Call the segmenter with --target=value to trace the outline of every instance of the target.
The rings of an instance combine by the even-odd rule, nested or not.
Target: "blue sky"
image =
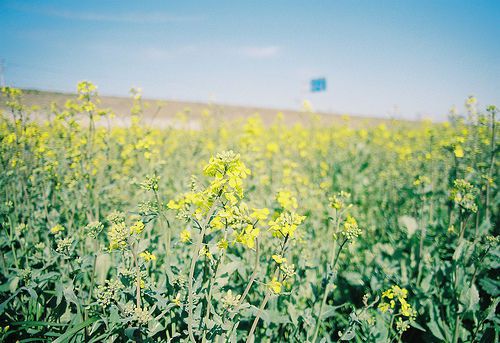
[[[9,84],[19,87],[67,91],[74,91],[77,81],[87,79],[96,83],[101,93],[109,95],[127,95],[131,86],[141,87],[146,97],[226,103],[281,108],[299,108],[302,99],[309,99],[316,109],[364,115],[444,118],[452,104],[460,108],[468,95],[476,95],[481,105],[500,104],[500,1],[289,1],[16,1],[0,0],[0,57],[6,60],[5,78]],[[311,94],[306,90],[309,79],[319,76],[327,77],[328,89],[325,93]]]

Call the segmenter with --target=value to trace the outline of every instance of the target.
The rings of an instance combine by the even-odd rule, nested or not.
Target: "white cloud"
[[[239,53],[244,56],[251,58],[262,59],[275,57],[279,55],[282,49],[281,47],[277,46],[264,46],[258,47],[252,46],[254,47],[244,47],[240,49]]]

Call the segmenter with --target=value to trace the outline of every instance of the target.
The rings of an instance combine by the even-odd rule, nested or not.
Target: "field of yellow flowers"
[[[467,99],[464,116],[452,115],[447,123],[393,123],[357,129],[342,124],[322,126],[312,112],[305,123],[290,126],[282,116],[265,125],[257,115],[241,123],[217,121],[207,110],[201,129],[148,127],[142,121],[143,105],[140,93],[134,91],[129,128],[111,125],[112,111],[101,109],[95,85],[84,81],[78,85],[78,99],[50,109],[46,121],[30,120],[30,108],[23,107],[20,90],[5,87],[1,95],[8,109],[1,113],[0,130],[0,340],[24,342],[271,342],[498,342],[500,333],[499,300],[499,220],[497,108],[480,109],[474,98]]]

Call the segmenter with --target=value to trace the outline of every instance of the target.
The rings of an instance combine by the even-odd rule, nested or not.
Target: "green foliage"
[[[0,116],[0,339],[4,341],[91,342],[187,342],[292,341],[299,342],[364,341],[375,342],[411,341],[488,342],[499,341],[500,323],[497,311],[499,300],[499,210],[496,107],[490,106],[483,114],[472,97],[466,101],[466,119],[454,116],[445,124],[417,123],[411,126],[398,122],[355,130],[343,124],[325,128],[313,114],[306,112],[307,125],[287,126],[282,116],[265,126],[257,115],[241,122],[222,123],[207,109],[201,130],[190,129],[184,118],[169,128],[159,129],[143,124],[141,94],[134,89],[129,126],[112,125],[113,112],[99,108],[97,88],[87,81],[78,85],[79,97],[62,107],[52,106],[45,121],[29,119],[32,111],[22,106],[22,92],[11,88],[1,89],[7,108]]]

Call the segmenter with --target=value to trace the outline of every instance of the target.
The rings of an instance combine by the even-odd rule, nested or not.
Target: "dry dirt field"
[[[290,125],[309,122],[311,116],[304,111],[250,107],[169,100],[148,99],[144,98],[144,115],[146,124],[157,127],[178,126],[180,122],[188,123],[191,128],[199,129],[200,119],[206,111],[219,120],[225,121],[242,120],[259,113],[265,124],[271,124],[279,113],[282,113],[286,123]],[[34,106],[38,108],[34,113],[35,118],[46,119],[45,114],[50,107],[51,103],[56,103],[61,108],[68,99],[76,100],[76,94],[33,90],[23,90],[22,103],[28,107]],[[369,127],[383,123],[389,124],[393,120],[381,118],[356,116],[334,113],[317,113],[322,124],[327,125],[337,124],[350,126],[354,128]],[[128,97],[108,96],[100,96],[101,103],[99,107],[111,109],[116,115],[113,125],[130,126],[130,110],[132,106],[132,99]],[[4,99],[0,99],[0,108],[5,108]]]

